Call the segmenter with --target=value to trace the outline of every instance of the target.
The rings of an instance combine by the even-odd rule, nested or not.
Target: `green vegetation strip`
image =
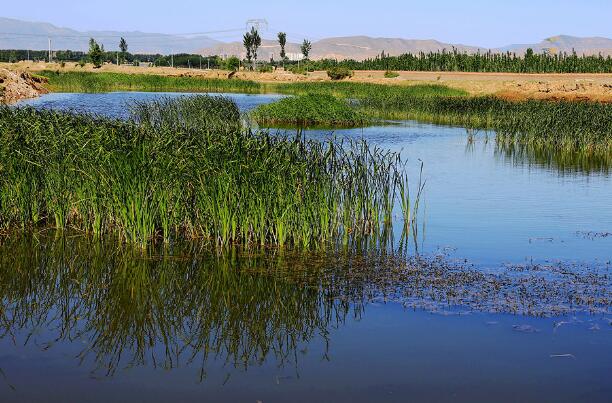
[[[270,134],[242,127],[239,110],[234,102],[222,97],[197,96],[163,100],[133,106],[133,118],[127,122],[28,108],[0,107],[0,232],[41,227],[70,228],[96,235],[117,234],[127,242],[145,245],[154,240],[203,239],[217,245],[287,245],[309,248],[328,243],[347,244],[360,236],[375,237],[390,233],[393,205],[400,200],[407,226],[415,218],[411,205],[418,206],[418,193],[410,195],[399,157],[361,141],[316,141]]]
[[[473,128],[496,130],[500,141],[552,146],[569,150],[575,150],[603,155],[612,152],[612,104],[592,102],[538,101],[513,102],[491,96],[481,97],[471,97],[464,91],[440,85],[392,86],[387,85],[345,82],[313,82],[267,85],[242,80],[210,80],[192,77],[168,77],[152,75],[134,75],[110,73],[58,73],[44,72],[53,91],[92,92],[122,90],[162,91],[242,92],[251,93],[271,91],[294,95],[309,95],[301,101],[288,101],[300,106],[314,103],[315,94],[330,95],[358,103],[360,112],[370,117],[393,119],[411,119],[436,123],[457,125]],[[289,122],[299,122],[302,110],[290,110],[287,105],[271,107],[264,116],[262,111],[260,118],[283,120]],[[318,107],[316,120],[333,120],[338,103],[331,100],[325,108]]]
[[[467,97],[465,92],[438,85],[392,86],[357,83],[297,83],[277,85],[277,90],[284,93],[299,94],[329,94],[358,101],[360,110],[368,116],[392,119],[411,119],[436,123],[457,125],[472,128],[496,130],[499,141],[538,145],[546,145],[569,150],[577,150],[603,154],[612,152],[612,104],[595,102],[548,101],[531,100],[522,102],[508,101],[491,96],[481,97]]]
[[[321,126],[324,127],[353,127],[363,125],[367,120],[365,116],[354,108],[346,101],[327,94],[309,94],[285,98],[273,103],[259,106],[252,112],[251,116],[260,124],[281,125],[289,125],[303,127]]]
[[[80,72],[60,72],[45,71],[40,74],[48,79],[50,90],[57,92],[81,92],[88,93],[122,91],[145,91],[149,92],[160,91],[193,92],[225,92],[258,93],[262,91],[261,85],[252,81],[233,79],[211,79],[187,76],[168,76],[148,74],[133,74],[102,72],[98,73]]]

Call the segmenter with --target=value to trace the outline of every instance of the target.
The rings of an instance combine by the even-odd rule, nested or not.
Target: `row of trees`
[[[243,45],[246,51],[246,59],[253,70],[256,66],[258,53],[258,50],[261,45],[261,37],[255,27],[252,27],[250,31],[244,34],[243,39]],[[286,53],[287,35],[285,32],[280,32],[276,35],[281,49],[280,54],[281,61],[284,62],[288,61]],[[312,49],[312,43],[305,38],[301,46],[301,51],[305,60],[308,60],[310,52]]]
[[[436,71],[476,72],[542,73],[612,73],[612,57],[596,56],[578,56],[576,52],[551,54],[547,53],[537,54],[532,49],[528,49],[524,56],[513,53],[495,53],[491,52],[470,54],[454,50],[447,51],[413,54],[408,53],[398,56],[388,56],[383,53],[378,57],[362,61],[348,60],[339,61],[335,60],[322,60],[311,63],[313,69],[324,70],[339,66],[354,70]]]

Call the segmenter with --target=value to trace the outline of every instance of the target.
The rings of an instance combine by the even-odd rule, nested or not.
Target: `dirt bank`
[[[536,74],[490,73],[432,72],[398,72],[399,77],[391,79],[384,78],[384,71],[355,71],[354,76],[348,81],[394,85],[409,85],[431,83],[438,83],[451,87],[465,90],[472,95],[493,95],[508,99],[524,100],[529,99],[543,99],[586,100],[612,102],[612,74]],[[21,62],[14,64],[1,64],[0,68],[6,68],[18,71],[29,71],[33,72],[45,70],[64,71],[118,72],[133,74],[156,74],[172,76],[183,75],[211,78],[228,78],[228,72],[217,70],[184,69],[165,67],[142,67],[105,65],[98,70],[89,65],[81,67],[74,63],[68,63],[63,67],[56,63],[43,63]],[[240,71],[232,77],[267,83],[311,82],[330,81],[325,71],[312,72],[307,75],[297,75],[280,69],[271,73],[264,73]]]
[[[40,94],[48,92],[44,86],[44,79],[33,76],[29,73],[25,72],[12,71],[4,68],[0,68],[0,103],[12,103],[22,99],[33,98],[39,96]]]

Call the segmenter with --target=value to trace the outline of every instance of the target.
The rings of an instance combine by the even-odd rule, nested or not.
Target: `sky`
[[[304,38],[315,40],[325,37],[363,35],[378,37],[398,37],[410,39],[436,39],[444,42],[474,45],[491,48],[520,43],[536,43],[547,37],[562,34],[578,36],[601,36],[612,38],[612,0],[373,0],[302,0],[216,1],[188,0],[103,0],[30,0],[25,8],[21,2],[7,1],[0,10],[0,16],[33,21],[48,22],[59,26],[81,30],[110,30],[164,33],[188,33],[216,31],[208,36],[223,41],[239,39],[240,32],[216,32],[243,29],[248,19],[267,19],[270,28],[262,33],[264,37],[274,37],[277,31],[287,31],[290,41],[300,41]]]

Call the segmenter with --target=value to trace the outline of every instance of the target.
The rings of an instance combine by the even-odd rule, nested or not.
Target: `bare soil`
[[[38,77],[33,76],[27,72],[23,71],[13,71],[2,68],[0,68],[0,103],[10,103],[15,102],[21,99],[34,98],[47,91],[44,86],[44,80]]]
[[[559,100],[586,100],[606,102],[612,102],[612,74],[536,74],[490,73],[432,72],[398,72],[399,77],[388,79],[384,77],[384,71],[355,71],[354,76],[346,81],[395,85],[410,85],[432,83],[438,83],[454,88],[465,90],[472,95],[492,95],[514,100],[538,99]],[[312,72],[306,75],[294,74],[280,69],[271,73],[265,73],[241,71],[234,74],[220,70],[206,70],[163,67],[145,67],[106,65],[99,69],[95,69],[90,65],[81,67],[74,63],[68,63],[62,68],[58,63],[43,63],[22,62],[14,64],[0,64],[0,68],[4,67],[19,72],[35,72],[45,70],[72,71],[117,72],[132,74],[156,74],[172,76],[195,76],[209,78],[236,78],[268,83],[313,82],[330,81],[325,71]]]

